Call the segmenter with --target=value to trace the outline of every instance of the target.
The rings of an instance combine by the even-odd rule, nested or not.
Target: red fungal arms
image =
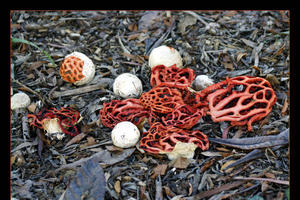
[[[229,121],[232,126],[238,126],[247,125],[249,131],[252,131],[252,123],[266,117],[271,111],[277,99],[274,91],[268,81],[259,77],[241,76],[230,78],[212,85],[198,92],[189,89],[195,77],[194,70],[186,68],[182,69],[178,68],[174,65],[170,67],[166,67],[162,65],[153,67],[150,81],[152,88],[150,91],[143,93],[139,99],[114,100],[109,103],[104,103],[104,108],[100,110],[100,117],[103,125],[112,128],[118,123],[122,121],[130,121],[137,125],[146,117],[151,128],[147,132],[143,133],[140,142],[140,148],[152,154],[171,152],[174,148],[177,142],[189,143],[193,143],[203,150],[207,150],[209,146],[207,136],[198,130],[190,130],[204,115],[209,114],[214,122]]]
[[[187,68],[177,68],[175,63],[173,66],[167,67],[163,65],[158,65],[152,68],[152,72],[151,76],[150,83],[152,87],[159,85],[160,83],[167,82],[171,82],[181,84],[183,84],[187,86],[190,86],[195,78],[195,75],[194,70]]]
[[[193,131],[181,129],[173,126],[165,126],[158,122],[154,123],[146,133],[143,133],[140,143],[139,147],[147,152],[154,154],[170,152],[173,150],[177,142],[189,143],[193,143],[203,150],[207,150],[209,146],[209,142],[207,136],[198,130]]]
[[[112,128],[117,124],[120,122],[125,121],[129,121],[136,125],[138,125],[144,118],[149,116],[149,114],[147,110],[140,104],[138,99],[127,99],[123,100],[112,100],[111,102],[103,104],[104,108],[100,110],[100,118],[103,125],[107,127]]]
[[[258,77],[242,76],[237,77],[233,78],[227,80],[227,86],[224,88],[220,88],[207,96],[207,100],[209,104],[209,112],[213,121],[217,122],[224,121],[230,121],[232,126],[236,126],[247,125],[249,131],[252,131],[252,123],[261,119],[268,115],[271,111],[273,106],[277,100],[276,95],[269,82],[262,78]]]
[[[42,108],[40,112],[37,114],[29,114],[27,115],[29,122],[30,126],[35,126],[41,129],[43,129],[43,124],[45,120],[53,119],[56,118],[58,119],[58,123],[63,133],[68,134],[72,136],[74,136],[78,134],[78,130],[76,126],[75,126],[79,119],[80,115],[80,113],[72,108],[71,107],[67,107],[67,108],[62,107],[61,109],[51,108],[50,109]]]

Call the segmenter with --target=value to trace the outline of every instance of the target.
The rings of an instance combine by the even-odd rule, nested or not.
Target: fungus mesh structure
[[[185,129],[189,129],[193,127],[202,117],[204,114],[204,112],[202,110],[196,109],[193,108],[188,105],[182,105],[178,107],[172,111],[174,112],[169,113],[161,118],[163,124],[169,126],[175,126],[179,128]]]
[[[178,68],[175,63],[173,66],[167,67],[163,65],[158,65],[153,68],[152,69],[151,77],[150,79],[150,83],[152,87],[159,85],[164,82],[171,82],[181,84],[183,84],[187,86],[190,86],[195,78],[195,75],[194,70],[193,70],[189,68]]]
[[[151,112],[164,113],[169,113],[173,111],[176,107],[181,105],[184,104],[183,100],[181,97],[181,93],[176,89],[170,88],[164,85],[160,85],[153,88],[149,91],[145,93],[143,93],[139,99],[141,104],[142,105],[147,109],[153,111]]]
[[[145,118],[149,116],[149,112],[141,105],[138,99],[126,99],[124,100],[112,100],[111,102],[102,104],[104,106],[100,111],[100,118],[103,125],[110,128],[114,128],[119,122],[125,121],[129,121],[136,125],[139,125],[142,121]]]
[[[42,108],[40,112],[37,114],[29,114],[27,115],[29,122],[30,126],[35,126],[41,129],[43,129],[43,124],[45,120],[53,119],[56,118],[58,119],[58,123],[63,133],[73,136],[77,135],[78,134],[78,130],[76,126],[75,126],[79,119],[80,115],[80,113],[74,109],[70,107],[65,108],[63,106],[61,109],[51,108],[50,109]]]
[[[209,106],[209,112],[213,121],[217,122],[224,121],[230,121],[232,126],[236,126],[247,125],[249,131],[252,131],[252,123],[261,119],[268,115],[271,111],[273,106],[277,100],[276,95],[269,82],[264,79],[259,77],[243,76],[238,76],[240,77],[235,77],[222,82],[215,86],[212,85],[210,89],[206,90],[207,99]],[[226,87],[223,87],[225,83],[226,83]],[[213,89],[217,89],[214,92]]]
[[[84,75],[82,73],[84,62],[84,61],[74,56],[70,56],[66,58],[61,65],[60,70],[60,74],[63,80],[72,83],[76,82],[84,78]]]
[[[173,150],[177,142],[189,143],[193,143],[203,150],[207,150],[209,146],[209,142],[207,136],[198,130],[193,130],[195,131],[182,129],[172,126],[165,126],[158,122],[153,124],[147,132],[143,133],[141,138],[139,147],[147,152],[154,154],[170,152]]]

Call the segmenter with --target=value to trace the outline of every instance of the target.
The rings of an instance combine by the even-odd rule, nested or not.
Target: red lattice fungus
[[[172,126],[165,126],[158,122],[153,124],[147,132],[143,133],[142,138],[140,141],[139,149],[140,148],[150,153],[156,154],[161,153],[171,152],[174,148],[177,142],[189,143],[193,143],[203,150],[207,150],[209,146],[209,142],[207,136],[198,130],[186,130],[182,129]]]
[[[159,85],[162,83],[166,82],[170,82],[180,84],[182,84],[186,86],[190,86],[195,78],[195,74],[193,69],[187,68],[178,68],[175,63],[173,66],[167,67],[163,65],[158,65],[153,68],[152,69],[150,83],[152,87]]]
[[[68,82],[73,83],[82,79],[84,76],[82,72],[84,63],[84,61],[74,56],[69,56],[63,61],[60,67],[60,71],[59,71],[62,78],[64,80]]]
[[[216,122],[225,121],[230,121],[232,126],[236,126],[247,125],[249,131],[252,131],[252,123],[263,118],[268,115],[271,111],[273,106],[277,100],[276,95],[269,82],[264,79],[259,77],[243,76],[238,76],[240,77],[235,77],[222,82],[222,84],[219,83],[216,90],[207,95],[207,100],[209,104],[209,110],[212,120]],[[226,87],[222,87],[220,86],[225,83],[227,83]],[[209,89],[215,89],[216,87],[212,85]]]
[[[148,117],[149,115],[148,111],[140,104],[139,99],[126,99],[124,100],[112,100],[111,102],[102,104],[104,106],[100,111],[100,118],[103,125],[110,128],[114,128],[117,123],[124,121],[129,121],[136,125],[140,124],[144,118]]]
[[[176,107],[181,105],[184,104],[184,103],[181,97],[181,93],[176,89],[170,88],[166,86],[162,85],[161,87],[160,85],[153,88],[149,91],[145,93],[143,93],[139,99],[141,104],[142,105],[147,109],[153,111],[151,112],[164,113],[169,113],[173,111]]]
[[[54,118],[58,119],[58,123],[63,133],[68,134],[72,136],[74,136],[78,134],[78,130],[76,126],[75,126],[79,119],[80,115],[80,113],[74,109],[70,107],[65,108],[63,106],[61,109],[51,108],[50,109],[42,108],[40,112],[37,114],[29,114],[27,115],[30,126],[35,126],[41,129],[43,129],[43,125],[45,120],[54,119]]]
[[[167,126],[175,126],[179,128],[185,129],[189,129],[193,127],[202,117],[204,114],[204,112],[202,110],[196,109],[193,108],[188,105],[182,105],[178,107],[172,111],[174,112],[169,113],[161,118],[163,124]]]

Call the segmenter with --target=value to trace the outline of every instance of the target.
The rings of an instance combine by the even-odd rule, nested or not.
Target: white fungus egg
[[[25,108],[29,106],[31,102],[30,98],[29,97],[26,93],[20,92],[15,94],[11,97],[11,109],[14,110],[20,108]]]
[[[124,73],[120,75],[114,80],[113,87],[114,94],[120,96],[124,98],[136,98],[140,96],[142,94],[143,90],[142,83],[140,79],[135,75],[128,73]]]
[[[183,68],[182,58],[177,50],[171,47],[164,45],[158,47],[153,49],[150,54],[148,63],[151,68],[152,68],[158,65],[163,65],[167,67],[169,67],[175,64],[179,68]]]
[[[195,79],[192,86],[193,86],[193,88],[197,91],[203,90],[205,88],[213,84],[214,84],[213,80],[211,79],[206,75],[198,75]]]
[[[132,123],[128,121],[124,121],[119,123],[112,129],[111,136],[113,144],[114,145],[121,148],[127,148],[135,146],[139,140],[140,136],[140,132],[137,127]]]

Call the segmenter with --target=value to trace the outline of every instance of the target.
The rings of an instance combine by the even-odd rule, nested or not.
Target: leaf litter
[[[81,133],[73,138],[67,135],[62,141],[51,141],[45,137],[42,131],[24,126],[24,112],[11,113],[11,198],[47,199],[72,198],[69,194],[77,194],[83,198],[108,199],[215,199],[219,198],[244,199],[256,198],[273,199],[288,199],[289,162],[288,139],[276,137],[289,128],[289,11],[157,11],[19,11],[11,11],[11,38],[18,38],[11,44],[11,92],[25,91],[36,105],[29,112],[38,113],[42,106],[73,106],[79,109],[82,119],[79,125]],[[161,45],[168,45],[177,49],[184,57],[185,66],[194,69],[197,75],[206,74],[217,82],[229,77],[233,77],[241,75],[258,76],[268,79],[276,90],[277,102],[269,116],[261,122],[254,125],[254,133],[230,126],[227,131],[227,139],[221,139],[226,124],[215,123],[208,117],[194,127],[201,130],[216,142],[211,141],[210,149],[205,153],[196,148],[194,157],[190,159],[180,157],[170,162],[166,155],[149,155],[132,149],[120,149],[113,146],[110,137],[110,129],[103,127],[98,119],[102,104],[118,98],[112,92],[112,81],[120,74],[126,72],[136,74],[142,81],[145,92],[150,89],[149,80],[150,70],[146,67],[150,50]],[[96,76],[91,83],[81,88],[66,83],[61,80],[57,69],[64,56],[74,51],[80,51],[92,59],[96,66]]]

